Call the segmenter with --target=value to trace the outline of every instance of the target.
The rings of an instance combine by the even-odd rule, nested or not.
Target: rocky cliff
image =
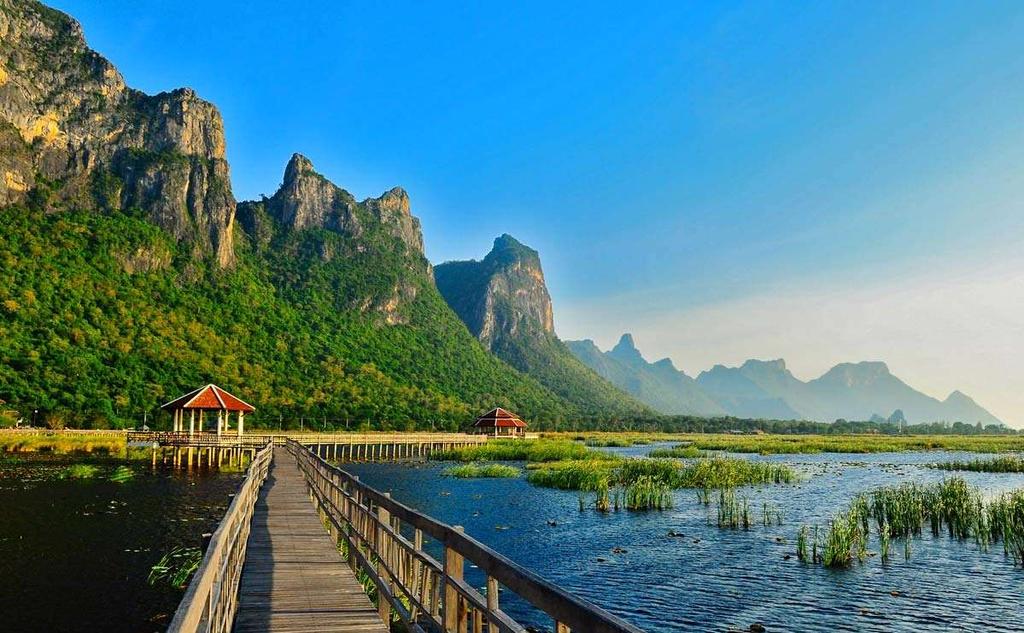
[[[590,414],[632,415],[647,412],[645,406],[597,374],[578,359],[555,334],[551,299],[545,283],[539,253],[506,234],[497,238],[490,253],[482,260],[447,262],[436,266],[435,273],[437,286],[445,300],[476,337],[491,351],[514,367],[534,377],[542,384]]]
[[[446,262],[436,268],[436,279],[439,290],[470,330],[487,347],[493,350],[501,339],[554,334],[553,313],[551,299],[547,290],[538,253],[506,234],[497,238],[490,253],[481,261]]]
[[[28,0],[0,0],[0,204],[29,203],[41,212],[67,207],[128,210],[137,209],[154,223],[193,248],[193,254],[211,255],[220,266],[230,266],[234,262],[233,233],[235,210],[225,152],[223,122],[217,109],[187,88],[151,96],[129,88],[112,64],[87,46],[79,24],[65,14]]]
[[[407,307],[424,287],[432,289],[432,269],[423,252],[423,241],[419,220],[412,215],[408,194],[400,188],[395,188],[378,197],[357,201],[354,196],[316,171],[311,161],[300,154],[294,154],[286,166],[281,186],[272,197],[238,204],[238,218],[245,237],[259,251],[311,255],[323,265],[336,260],[354,272],[366,273],[337,290],[346,296],[345,306],[366,313],[382,314],[386,323],[393,325],[408,322]]]

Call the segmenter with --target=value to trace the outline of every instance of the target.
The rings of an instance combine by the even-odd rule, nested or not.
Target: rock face
[[[424,285],[432,286],[432,269],[424,254],[419,220],[412,216],[408,194],[400,188],[394,188],[378,198],[368,198],[360,203],[348,192],[317,172],[309,159],[295,153],[286,166],[281,186],[272,197],[239,203],[237,210],[239,221],[245,236],[256,249],[290,250],[300,249],[326,264],[336,260],[350,268],[354,282],[348,289],[347,306],[364,313],[383,314],[385,323],[393,325],[409,322],[404,309],[414,300]]]
[[[471,331],[487,347],[493,350],[501,339],[554,334],[553,310],[537,251],[525,246],[507,233],[496,239],[490,253],[481,261],[448,262],[438,266],[435,272],[438,289]]]
[[[435,268],[436,283],[444,299],[477,338],[496,355],[517,369],[537,379],[540,383],[571,402],[578,403],[582,411],[592,415],[633,415],[649,413],[642,403],[622,391],[581,362],[555,334],[551,299],[546,287],[539,254],[506,233],[497,238],[490,253],[481,261],[463,261],[442,263]]]
[[[151,96],[129,88],[111,63],[87,47],[79,23],[62,13],[29,0],[0,0],[0,205],[32,201],[46,211],[72,204],[80,208],[139,210],[180,241],[194,244],[197,253],[210,254],[221,267],[234,262],[233,233],[235,205],[231,190],[222,119],[217,109],[187,88]]]

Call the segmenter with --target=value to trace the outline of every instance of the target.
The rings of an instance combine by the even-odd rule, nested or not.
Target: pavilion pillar
[[[243,436],[244,420],[244,412],[240,410],[238,414],[237,435],[240,440]]]
[[[195,427],[195,411],[194,408],[191,412],[190,423],[190,427],[189,432],[190,436],[194,435]]]
[[[218,410],[217,415],[217,431],[218,439],[222,434],[222,411]]]
[[[204,423],[204,417],[205,411],[201,409],[199,411],[199,431],[203,433]]]

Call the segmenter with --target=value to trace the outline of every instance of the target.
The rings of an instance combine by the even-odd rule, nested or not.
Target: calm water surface
[[[165,585],[150,587],[147,582],[150,567],[174,546],[199,546],[202,533],[215,529],[241,479],[241,475],[203,471],[152,470],[148,462],[89,461],[100,468],[97,478],[86,480],[61,480],[56,477],[68,464],[83,461],[72,458],[11,458],[0,454],[0,631],[68,631],[145,632],[164,630],[183,593]],[[107,479],[115,466],[127,463],[136,475],[120,485]]]
[[[746,488],[757,518],[764,500],[783,509],[784,525],[731,532],[708,524],[708,512],[692,491],[676,491],[674,508],[666,511],[601,513],[578,510],[577,493],[531,487],[524,479],[460,480],[442,476],[445,465],[358,464],[345,466],[368,484],[391,492],[395,498],[449,523],[465,526],[466,531],[514,560],[649,631],[707,630],[712,631],[747,630],[753,622],[762,622],[768,631],[1024,631],[1024,571],[1003,557],[1001,544],[984,554],[973,544],[927,535],[913,540],[911,560],[904,561],[902,542],[894,543],[892,560],[884,565],[877,556],[848,570],[836,571],[797,562],[794,543],[800,524],[825,524],[830,514],[844,507],[859,491],[904,481],[936,481],[946,474],[921,465],[950,458],[975,458],[976,454],[930,452],[863,455],[810,455],[747,457],[788,463],[808,475],[801,484]],[[1024,486],[1024,474],[961,473],[968,481],[992,493]],[[523,622],[550,629],[550,623],[522,603],[503,595],[502,606]],[[479,572],[470,571],[468,579],[478,587],[485,583]],[[628,454],[645,454],[652,446],[616,450]],[[623,555],[610,552],[616,546],[627,549]],[[685,538],[667,536],[669,531],[682,532]]]

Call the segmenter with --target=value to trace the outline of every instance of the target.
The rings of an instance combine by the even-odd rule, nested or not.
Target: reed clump
[[[987,453],[1019,452],[1024,450],[1024,435],[973,436],[953,435],[818,435],[770,435],[687,434],[680,437],[699,449],[740,453],[783,454],[844,453],[868,453],[941,450]]]
[[[889,561],[893,538],[904,539],[904,557],[910,559],[912,538],[921,535],[927,525],[934,537],[944,534],[963,543],[973,539],[981,550],[985,551],[994,543],[1002,543],[1005,555],[1016,563],[1024,565],[1024,490],[1019,490],[986,500],[980,489],[969,484],[962,478],[955,477],[931,484],[904,483],[900,485],[881,487],[856,497],[847,510],[838,514],[830,523],[824,541],[820,544],[823,553],[820,562],[830,567],[847,567],[855,560],[865,560],[872,520],[878,535],[881,559]],[[808,533],[805,525],[798,535],[798,558],[806,561],[806,541]],[[815,536],[814,547],[820,545]]]
[[[706,456],[707,452],[699,449],[691,444],[679,444],[675,446],[666,448],[656,448],[649,453],[649,457],[656,458],[692,459]]]
[[[74,464],[65,468],[60,477],[63,479],[74,479],[79,480],[92,479],[97,475],[99,468],[91,464]]]
[[[453,477],[466,479],[475,478],[517,478],[521,473],[520,469],[513,466],[502,464],[489,464],[469,463],[455,466],[449,468],[444,471],[445,475]]]
[[[131,468],[121,465],[114,469],[109,478],[113,482],[121,484],[126,483],[134,478],[135,474]]]
[[[578,459],[616,459],[616,456],[606,452],[593,450],[576,442],[565,440],[553,440],[549,439],[527,440],[492,440],[480,445],[456,448],[446,451],[440,451],[432,455],[432,459],[444,461],[504,461],[551,462]]]
[[[1024,458],[1018,455],[1006,455],[989,458],[982,458],[966,461],[954,461],[940,462],[928,466],[940,470],[951,471],[986,472],[991,473],[1024,473]]]
[[[190,547],[177,547],[164,554],[158,562],[152,566],[148,579],[148,585],[154,585],[160,583],[165,583],[177,589],[184,589],[192,575],[198,568],[202,559],[202,553],[200,548]]]
[[[0,432],[0,452],[17,453],[51,453],[56,454],[95,453],[123,457],[126,453],[126,440],[124,435],[116,436],[103,435],[99,436],[87,433],[62,432],[54,433],[31,434],[16,432]]]

